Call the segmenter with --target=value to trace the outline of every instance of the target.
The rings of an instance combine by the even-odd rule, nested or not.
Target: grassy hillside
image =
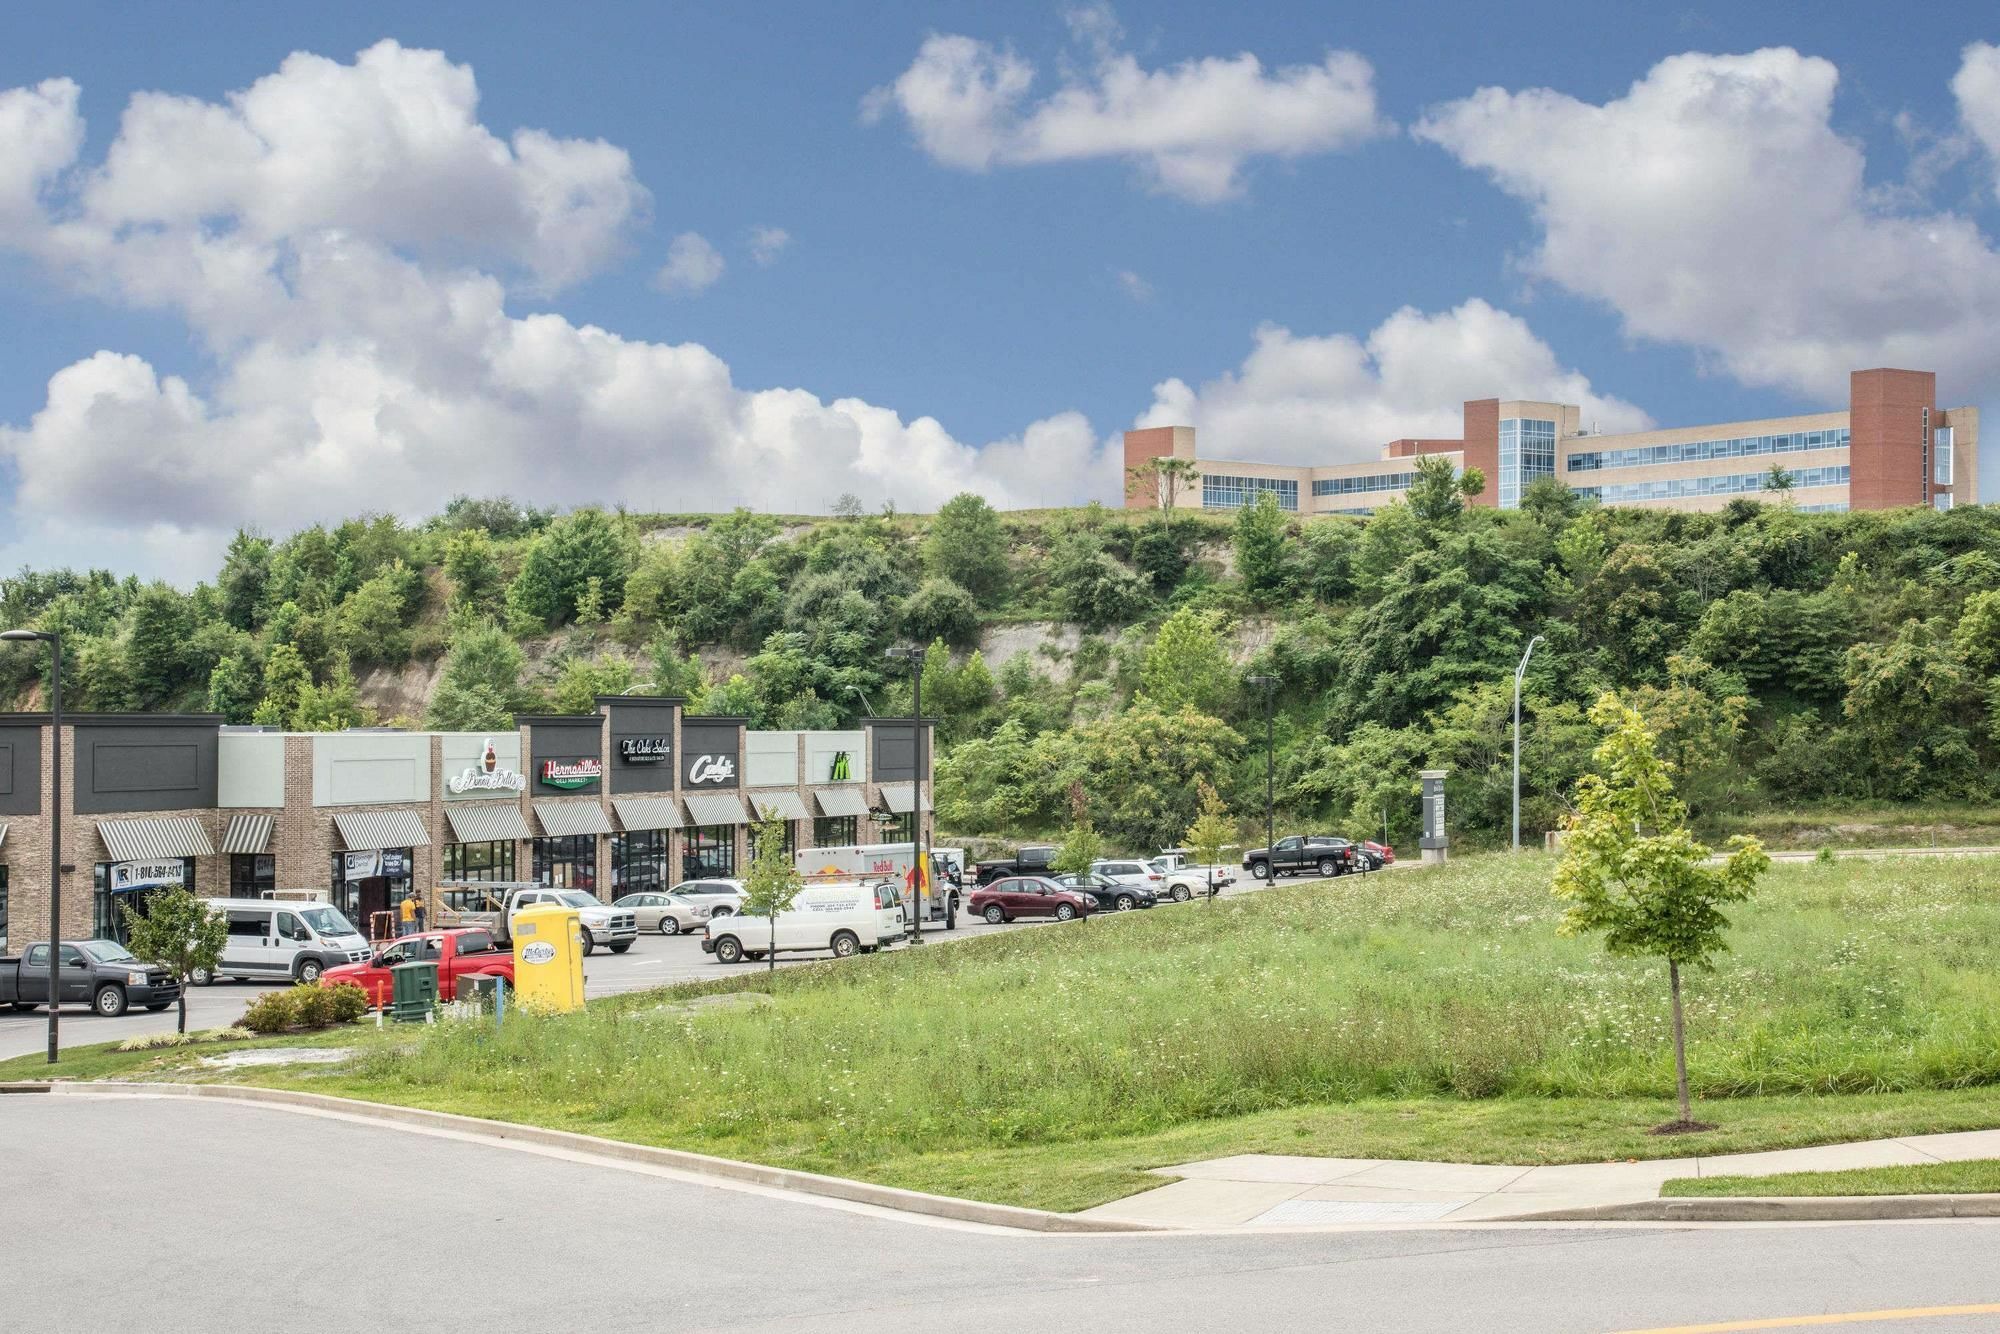
[[[473,729],[504,726],[517,710],[588,709],[593,694],[639,687],[771,727],[831,727],[909,707],[909,686],[882,659],[892,643],[931,644],[923,698],[942,723],[940,813],[954,836],[1045,834],[1068,822],[1073,790],[1114,845],[1143,849],[1176,841],[1193,815],[1197,778],[1214,782],[1241,817],[1262,807],[1264,699],[1245,678],[1270,674],[1282,817],[1412,839],[1416,769],[1445,767],[1455,832],[1472,844],[1499,840],[1509,823],[1511,674],[1530,635],[1541,635],[1524,684],[1523,819],[1530,839],[1555,826],[1596,739],[1583,714],[1601,690],[1626,691],[1659,733],[1698,821],[1708,830],[1759,816],[1803,845],[1831,842],[1946,841],[2000,821],[2000,509],[1804,515],[1774,495],[1703,515],[1588,507],[1556,485],[1535,486],[1519,512],[1467,508],[1447,480],[1369,519],[1296,519],[1267,506],[1225,515],[1086,509],[997,514],[968,494],[931,516],[642,515],[586,509],[560,515],[469,499],[416,526],[375,515],[282,538],[241,533],[213,581],[185,592],[108,572],[27,572],[0,581],[0,621],[61,628],[70,641],[69,701],[80,709],[211,707],[234,719],[320,730],[370,719]],[[31,706],[40,696],[35,653],[0,651],[0,702]]]

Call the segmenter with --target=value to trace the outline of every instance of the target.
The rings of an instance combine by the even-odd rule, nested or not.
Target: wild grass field
[[[1778,865],[1736,917],[1732,952],[1687,982],[1690,1058],[1700,1117],[1721,1127],[1700,1144],[1644,1134],[1668,1115],[1673,1082],[1663,964],[1606,958],[1595,940],[1558,937],[1550,857],[1468,857],[1447,867],[1285,886],[1209,906],[1192,904],[698,986],[695,991],[768,990],[771,1006],[689,1014],[663,991],[619,998],[574,1017],[440,1028],[416,1041],[367,1042],[353,1067],[323,1074],[264,1072],[246,1078],[543,1124],[988,1198],[1073,1207],[1137,1188],[1136,1168],[1245,1149],[1497,1161],[1570,1161],[1752,1148],[2000,1123],[2000,857]]]

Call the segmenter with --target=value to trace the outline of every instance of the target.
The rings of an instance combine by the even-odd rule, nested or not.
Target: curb
[[[842,1178],[520,1124],[303,1092],[234,1085],[114,1082],[23,1081],[0,1085],[0,1094],[131,1095],[219,1099],[339,1114],[379,1122],[441,1130],[662,1167],[687,1173],[957,1221],[1041,1233],[1128,1233],[1172,1230],[1141,1223],[1128,1223],[924,1193]]]
[[[1622,1204],[1521,1214],[1500,1221],[1563,1222],[1568,1221],[1750,1222],[1854,1221],[2000,1217],[2000,1194],[1914,1195],[1789,1197],[1708,1197],[1666,1198]]]

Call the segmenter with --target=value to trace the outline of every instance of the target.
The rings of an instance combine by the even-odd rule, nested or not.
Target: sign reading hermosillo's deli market
[[[569,760],[548,759],[541,762],[539,774],[539,781],[546,786],[568,790],[573,790],[593,785],[601,779],[603,771],[601,761],[593,757]]]

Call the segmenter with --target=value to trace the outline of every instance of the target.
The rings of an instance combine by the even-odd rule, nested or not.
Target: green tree
[[[1241,737],[1224,722],[1188,709],[1168,713],[1142,696],[1121,712],[1035,738],[1028,767],[1037,788],[1037,814],[1057,820],[1073,783],[1091,794],[1093,826],[1120,846],[1159,847],[1179,838],[1194,817],[1196,794],[1191,780],[1204,775],[1226,792],[1244,744]]]
[[[997,512],[980,496],[964,491],[943,504],[934,519],[922,550],[924,567],[933,577],[951,581],[971,596],[980,607],[998,607],[1004,600],[1009,573],[1006,535]]]
[[[1214,895],[1214,869],[1222,863],[1222,852],[1236,832],[1225,803],[1207,778],[1197,779],[1198,814],[1183,836],[1183,844],[1205,871],[1205,881],[1209,887],[1208,901],[1212,904]]]
[[[1668,679],[1666,686],[1642,685],[1629,692],[1627,701],[1638,711],[1657,742],[1679,791],[1696,814],[1705,818],[1734,807],[1746,794],[1745,776],[1735,756],[1749,710],[1749,701],[1739,682],[1722,675],[1698,658],[1676,654],[1667,657]]]
[[[1020,718],[1006,718],[986,736],[973,736],[947,748],[941,748],[937,761],[937,803],[939,824],[954,830],[981,833],[1002,833],[1021,827],[1036,809],[1035,778],[1030,771],[1032,761],[1027,730]]]
[[[1167,516],[1145,522],[1132,545],[1132,564],[1157,593],[1169,593],[1184,580],[1192,564],[1193,527]]]
[[[754,832],[752,861],[744,882],[745,896],[741,911],[746,915],[765,918],[769,932],[767,955],[771,971],[775,970],[776,917],[791,907],[804,884],[794,858],[784,852],[785,830],[783,816],[770,807],[761,810]]]
[[[1970,727],[1980,685],[1959,658],[1943,619],[1911,620],[1906,621],[1887,644],[1858,643],[1848,650],[1845,710],[1860,739],[1867,764],[1871,794],[1906,800],[1934,792],[1978,790],[1982,771]]]
[[[1990,676],[2000,672],[2000,590],[1989,589],[1975,593],[1966,599],[1952,635],[1953,648],[1968,670],[1980,676]]]
[[[963,648],[977,642],[980,625],[977,607],[970,593],[946,577],[934,577],[926,580],[904,603],[901,610],[901,621],[905,634],[921,642],[940,640]]]
[[[195,973],[212,973],[218,966],[229,935],[225,914],[210,909],[185,888],[175,886],[151,893],[143,915],[126,903],[119,904],[127,935],[127,947],[136,957],[163,967],[179,981],[178,1032],[187,1032],[187,992]]]
[[[372,714],[360,704],[356,683],[345,652],[337,654],[327,681],[323,684],[306,684],[299,692],[296,706],[287,724],[291,730],[303,732],[334,732],[362,726],[371,720]]]
[[[1247,589],[1253,594],[1270,597],[1282,591],[1288,576],[1286,553],[1288,522],[1273,492],[1261,489],[1252,503],[1240,509],[1235,520],[1232,537],[1237,571]]]
[[[243,724],[251,722],[261,693],[261,681],[253,661],[245,654],[232,654],[222,660],[210,673],[208,691],[208,707],[211,712],[221,714],[229,724]]]
[[[409,659],[412,641],[406,626],[413,596],[421,589],[421,578],[398,561],[367,579],[343,599],[334,616],[334,638],[341,651],[353,661],[397,665]]]
[[[632,560],[625,536],[602,510],[584,507],[554,522],[535,538],[508,593],[509,613],[531,626],[550,627],[575,617],[594,579],[598,580],[599,608],[621,602]]]
[[[1067,795],[1071,821],[1049,865],[1057,874],[1082,876],[1090,873],[1094,863],[1104,856],[1104,842],[1091,825],[1087,801],[1081,784],[1072,782]]]
[[[1694,840],[1654,738],[1637,711],[1607,692],[1589,715],[1607,734],[1594,759],[1601,770],[1582,777],[1553,889],[1569,905],[1559,929],[1566,935],[1603,931],[1606,949],[1611,955],[1663,958],[1668,968],[1679,1119],[1671,1130],[1694,1130],[1687,1066],[1680,969],[1712,967],[1712,955],[1727,948],[1725,905],[1746,900],[1771,862],[1758,841],[1738,834],[1721,866],[1709,866],[1710,849]]]
[[[279,643],[272,646],[267,653],[264,672],[262,696],[253,713],[253,722],[263,726],[289,727],[296,712],[302,695],[311,684],[311,678],[297,648],[287,643]]]
[[[1440,528],[1455,524],[1463,512],[1466,500],[1483,493],[1485,480],[1482,471],[1476,468],[1466,468],[1461,472],[1448,456],[1441,455],[1419,455],[1413,459],[1414,476],[1406,491],[1406,502],[1414,516],[1425,528]]]
[[[426,712],[427,725],[438,730],[483,731],[513,728],[515,713],[529,704],[520,682],[524,659],[521,647],[493,620],[462,622],[454,633]]]
[[[245,530],[238,530],[229,546],[216,583],[222,598],[222,616],[227,623],[241,630],[254,630],[260,623],[266,585],[270,575],[272,544],[270,539]]]
[[[1773,462],[1763,478],[1763,490],[1789,495],[1794,485],[1794,477],[1779,462]]]
[[[130,613],[131,630],[128,649],[131,681],[138,708],[159,709],[173,705],[187,685],[187,642],[194,628],[185,597],[164,583],[156,582],[147,586],[133,603]]]
[[[483,528],[466,528],[451,534],[445,541],[444,570],[450,585],[450,611],[454,618],[492,615],[498,611],[504,590],[504,577],[492,540]]]
[[[1233,669],[1220,629],[1220,612],[1184,607],[1167,618],[1146,654],[1141,675],[1141,689],[1162,708],[1173,712],[1187,706],[1206,714],[1220,714],[1233,689]]]
[[[1171,514],[1176,508],[1181,495],[1200,484],[1200,467],[1194,459],[1168,455],[1151,459],[1127,469],[1127,497],[1143,497],[1156,504],[1162,513]]]
[[[560,714],[586,714],[595,712],[597,696],[621,694],[637,683],[632,664],[622,657],[601,657],[593,660],[573,657],[562,667],[553,691],[554,706]]]

